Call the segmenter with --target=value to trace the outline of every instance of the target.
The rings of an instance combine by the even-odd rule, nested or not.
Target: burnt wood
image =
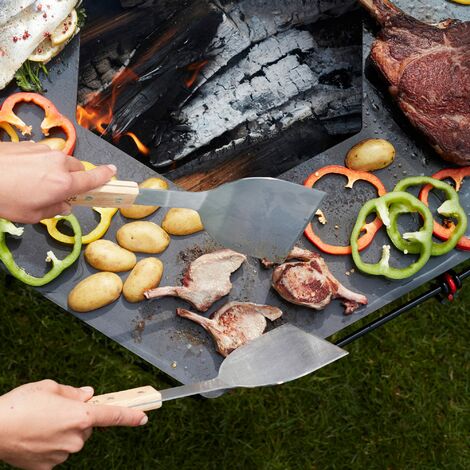
[[[132,52],[120,55],[115,51],[122,48],[120,35],[112,35],[115,25],[120,26],[122,16],[135,15],[135,26],[140,20],[139,12],[153,10],[139,7],[121,11],[103,21],[93,21],[83,38],[80,101],[98,110],[114,105],[114,117],[105,136],[130,154],[139,155],[128,140],[119,138],[126,130],[136,133],[151,150],[149,165],[188,188],[198,189],[207,188],[245,176],[276,176],[317,153],[359,131],[361,124],[361,38],[360,17],[357,11],[341,14],[350,10],[354,2],[329,0],[276,2],[267,10],[262,0],[242,0],[238,2],[201,1],[190,1],[185,8],[173,6],[156,29],[141,40]],[[97,31],[105,32],[116,41],[101,45],[102,49],[98,54],[92,50],[89,36],[95,37]],[[110,80],[125,66],[131,71],[118,87],[118,96],[114,103],[116,86]],[[210,176],[196,185],[192,183],[199,174],[209,171]],[[92,88],[100,93],[87,100]],[[144,27],[136,31],[149,31]]]

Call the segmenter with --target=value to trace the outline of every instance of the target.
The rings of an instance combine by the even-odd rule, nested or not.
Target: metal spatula
[[[346,351],[320,338],[305,332],[291,325],[283,325],[270,333],[266,334],[231,353],[223,362],[219,370],[219,374],[216,378],[203,382],[167,389],[159,392],[151,386],[147,386],[120,392],[106,394],[92,398],[89,403],[130,407],[146,411],[160,408],[163,401],[171,400],[199,394],[241,387],[249,388],[279,384],[297,379],[331,363],[348,354]]]
[[[139,189],[137,183],[120,181],[113,181],[95,191],[71,199],[72,204],[99,207],[125,207],[133,204],[194,209],[199,212],[206,231],[223,246],[259,258],[266,258],[274,262],[283,261],[313,216],[325,193],[301,185],[273,178],[247,178],[221,186],[211,191],[199,192],[169,191],[146,189]]]

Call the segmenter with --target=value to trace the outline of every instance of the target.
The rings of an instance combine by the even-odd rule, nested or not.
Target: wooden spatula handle
[[[113,393],[110,393],[93,397],[88,403],[99,405],[109,405],[126,407],[144,411],[148,411],[160,408],[162,406],[161,395],[156,389],[150,386],[145,386],[137,388]]]
[[[137,183],[129,181],[111,181],[103,186],[92,191],[70,198],[68,202],[73,205],[78,205],[92,207],[114,207],[116,208],[132,206],[139,193],[139,188]]]

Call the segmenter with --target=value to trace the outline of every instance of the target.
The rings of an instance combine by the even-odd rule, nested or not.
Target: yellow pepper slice
[[[10,138],[11,142],[17,143],[19,142],[19,138],[18,135],[14,129],[11,125],[5,122],[1,122],[3,123],[0,123],[0,128],[2,129],[7,133]]]
[[[465,5],[470,5],[470,0],[451,0],[455,3],[457,3]]]
[[[100,215],[100,222],[92,231],[87,234],[82,236],[82,244],[84,245],[100,239],[105,235],[111,223],[113,216],[117,213],[118,209],[116,208],[103,208],[95,207],[92,209]],[[57,226],[61,219],[59,218],[53,218],[47,219],[41,221],[46,227],[50,236],[60,242],[67,244],[74,244],[74,238],[63,233],[57,228]],[[93,169],[96,165],[82,161],[86,171]]]

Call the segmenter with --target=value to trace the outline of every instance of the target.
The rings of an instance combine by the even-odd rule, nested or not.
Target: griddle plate
[[[187,305],[183,301],[169,298],[130,305],[122,298],[112,305],[93,313],[83,314],[71,313],[179,381],[185,384],[215,377],[222,359],[216,352],[211,338],[197,325],[175,316],[175,307]],[[333,274],[349,288],[364,293],[369,299],[369,305],[350,316],[344,316],[341,304],[336,300],[321,313],[284,303],[270,288],[270,272],[262,270],[256,260],[251,260],[232,276],[234,287],[229,297],[218,302],[210,311],[213,311],[229,300],[251,301],[282,307],[284,318],[276,323],[289,322],[324,338],[348,326],[469,258],[470,253],[454,251],[446,256],[432,259],[422,271],[412,279],[399,282],[364,276],[358,273],[346,275],[353,267],[350,257],[324,256]],[[446,165],[419,147],[396,123],[369,82],[364,80],[364,127],[360,134],[286,173],[281,177],[301,184],[308,174],[327,164],[343,164],[344,155],[352,145],[365,138],[381,137],[391,140],[397,149],[397,159],[393,166],[377,173],[389,190],[405,175],[432,174]],[[154,171],[125,154],[94,134],[77,126],[78,136],[77,158],[91,161],[96,164],[113,162],[119,168],[119,178],[137,181],[156,175]],[[50,68],[51,83],[47,95],[61,111],[71,117],[75,116],[79,50],[79,43],[77,38]],[[19,263],[33,274],[40,275],[45,266],[44,255],[51,247],[60,256],[68,251],[53,241],[40,226],[29,226],[21,242],[10,242]],[[178,285],[186,263],[179,252],[184,252],[186,257],[197,251],[211,251],[217,247],[206,234],[200,234],[188,237],[173,237],[170,246],[160,257],[166,267],[161,285]],[[355,221],[355,213],[363,200],[371,196],[364,186],[359,185],[351,197],[341,189],[323,205],[324,212],[334,220],[335,214],[342,222],[337,233],[346,233]],[[67,311],[67,294],[77,282],[95,271],[85,263],[82,256],[79,262],[53,283],[37,291]],[[106,238],[114,241],[116,230],[126,222],[119,214],[114,219]],[[93,226],[93,218],[85,214],[84,209],[79,209],[79,215],[87,219],[82,224],[85,232]],[[364,50],[367,57],[373,37],[366,32]],[[24,115],[38,123],[39,112],[29,110]],[[159,224],[164,213],[161,209],[149,219]],[[11,87],[2,93],[3,98],[16,90]],[[469,13],[457,7],[455,11],[461,16]],[[330,236],[335,229],[332,221],[328,226]],[[345,204],[338,210],[338,201],[342,199]],[[381,243],[377,243],[374,249],[377,254]],[[441,0],[427,3],[441,4]],[[304,240],[305,247],[312,247]],[[468,191],[464,196],[468,202]]]

